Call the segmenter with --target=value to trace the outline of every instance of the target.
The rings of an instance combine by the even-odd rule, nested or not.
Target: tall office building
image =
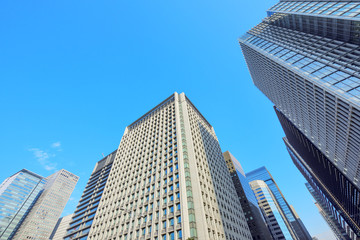
[[[256,198],[254,193],[250,186],[243,169],[239,161],[228,151],[223,153],[223,155],[225,160],[232,179],[234,185],[242,208],[253,239],[254,240],[260,239],[265,240],[273,240],[267,226],[264,221],[263,217]]]
[[[73,216],[73,214],[72,214],[59,218],[54,228],[50,237],[50,240],[63,240],[66,234]]]
[[[359,0],[351,1],[335,1],[331,0],[323,1],[299,1],[283,0],[268,10],[268,17],[240,38],[240,44],[254,83],[276,106],[277,111],[285,117],[302,136],[303,142],[297,143],[293,147],[294,151],[305,141],[312,144],[311,148],[315,150],[318,156],[312,156],[303,152],[298,155],[308,155],[309,159],[304,156],[301,157],[317,175],[321,184],[334,199],[328,198],[343,209],[342,215],[352,227],[356,234],[360,236],[359,188],[360,170],[360,87],[360,4]],[[326,161],[326,167],[323,174],[318,171]]]
[[[276,111],[286,135],[284,139],[287,149],[295,165],[299,170],[311,186],[316,195],[313,194],[314,198],[319,204],[333,219],[344,234],[345,239],[359,239],[356,235],[356,224],[353,220],[358,216],[351,214],[356,214],[358,211],[358,206],[355,205],[357,200],[351,197],[352,192],[349,184],[341,173],[331,163],[311,141],[306,138],[286,117],[277,110]]]
[[[100,200],[104,191],[105,185],[108,179],[110,171],[113,165],[117,150],[116,150],[97,162],[90,177],[80,200],[71,220],[68,228],[65,235],[64,240],[83,240],[87,239],[92,223],[100,202]]]
[[[74,189],[79,177],[63,169],[62,169],[46,178],[46,182],[43,193],[42,193],[17,231],[14,238],[20,240],[27,239],[48,240],[70,196]]]
[[[184,94],[175,93],[127,127],[122,138],[107,182],[89,234],[88,239],[187,239],[191,237],[202,240],[211,239],[252,239],[234,187],[213,128]]]
[[[255,180],[251,182],[250,181],[250,185],[255,194],[256,198],[261,209],[264,217],[274,240],[279,240],[283,239],[290,240],[295,240],[296,238],[293,231],[279,205],[275,197],[272,192],[268,186],[264,181],[260,180]]]
[[[335,212],[334,211],[319,190],[312,188],[312,187],[309,183],[305,183],[306,186],[309,191],[316,201],[315,204],[319,211],[319,212],[327,223],[331,229],[338,240],[349,240],[351,239],[338,221],[337,217],[338,215],[333,213]]]
[[[311,237],[306,229],[303,224],[299,222],[295,215],[293,211],[291,210],[290,206],[283,195],[271,174],[269,172],[265,167],[261,167],[246,174],[249,182],[256,180],[261,180],[265,182],[269,188],[276,199],[276,200],[279,205],[282,212],[286,218],[285,222],[286,221],[290,223],[291,228],[290,232],[294,232],[296,236],[295,240],[296,239],[302,240],[305,239],[311,239]]]
[[[12,239],[15,233],[33,205],[36,201],[42,192],[45,184],[45,180],[40,176],[27,170],[23,169],[5,180],[0,186],[0,239],[3,240]]]

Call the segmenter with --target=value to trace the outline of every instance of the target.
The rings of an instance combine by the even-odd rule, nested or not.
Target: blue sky
[[[229,150],[240,161],[246,172],[264,165],[269,169],[289,203],[293,205],[312,235],[323,235],[320,239],[332,239],[329,228],[318,213],[313,200],[304,185],[305,180],[293,164],[282,141],[284,135],[271,103],[252,83],[237,40],[244,32],[261,21],[266,15],[265,11],[277,1],[269,0],[244,1],[226,0],[222,1],[214,0],[180,1],[164,0],[142,1],[96,1],[88,0],[68,1],[26,1],[20,2],[5,0],[0,3],[0,77],[1,81],[0,96],[2,117],[0,121],[1,130],[0,147],[3,164],[0,173],[1,181],[24,167],[46,177],[58,169],[64,168],[80,176],[80,180],[63,214],[73,212],[95,163],[118,146],[125,127],[174,92],[184,92],[214,127],[223,151]]]

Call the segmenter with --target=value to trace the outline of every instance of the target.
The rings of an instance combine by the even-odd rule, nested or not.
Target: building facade
[[[91,227],[88,239],[186,239],[191,238],[205,240],[228,239],[235,240],[252,238],[223,157],[222,152],[213,128],[184,94],[175,93],[126,128],[120,144],[93,223]]]
[[[89,231],[92,224],[102,196],[104,191],[105,185],[108,179],[110,171],[113,165],[117,150],[116,150],[96,163],[95,167],[90,177],[79,202],[68,227],[64,239],[67,240],[84,240],[88,238]]]
[[[265,240],[273,240],[267,226],[265,223],[260,209],[256,198],[253,191],[250,186],[243,169],[239,161],[228,151],[223,153],[223,155],[225,160],[232,179],[234,185],[242,208],[253,239],[254,240],[260,239]]]
[[[359,0],[351,1],[335,1],[331,0],[323,1],[300,1],[282,0],[267,11],[268,17],[240,38],[240,44],[254,83],[275,105],[278,112],[282,114],[307,140],[318,155],[314,156],[299,153],[307,164],[318,176],[322,176],[322,184],[329,183],[326,187],[329,196],[333,196],[340,201],[339,209],[344,208],[342,218],[346,219],[358,236],[360,236],[360,217],[358,213],[360,168],[360,72],[360,4]],[[309,164],[317,159],[326,162],[328,167],[322,175],[318,170],[322,167]],[[336,188],[340,184],[346,187]],[[301,155],[307,155],[308,159]]]
[[[315,199],[326,213],[327,211],[330,218],[332,218],[342,230],[343,238],[348,239],[359,239],[357,236],[359,215],[357,195],[358,191],[348,180],[315,145],[292,124],[282,113],[275,109],[280,121],[286,135],[284,141],[291,158],[296,166],[311,186],[313,190],[312,192]]]
[[[282,212],[286,218],[286,220],[289,224],[286,225],[291,227],[290,232],[294,232],[296,239],[302,240],[306,239],[311,239],[311,238],[307,230],[302,223],[299,222],[295,215],[275,181],[273,177],[265,167],[261,167],[246,174],[249,181],[260,180],[264,181],[272,192],[276,200],[279,205]]]
[[[24,169],[6,179],[0,186],[0,239],[3,240],[12,239],[15,233],[42,192],[46,181],[41,176]]]
[[[66,234],[73,216],[73,214],[72,214],[59,218],[54,228],[50,237],[50,240],[63,240]]]
[[[296,238],[289,223],[283,213],[277,201],[272,192],[268,186],[264,181],[260,180],[255,180],[251,182],[250,181],[250,185],[255,194],[257,200],[270,231],[272,236],[274,240],[282,240],[280,239],[292,240],[296,239]]]
[[[347,234],[346,232],[337,220],[336,217],[337,216],[332,213],[333,210],[329,207],[327,202],[323,201],[324,200],[322,195],[320,191],[313,189],[309,183],[305,183],[306,187],[309,191],[316,201],[315,204],[319,211],[319,212],[327,223],[331,229],[338,240],[350,240],[350,238]]]
[[[294,207],[291,205],[290,204],[290,208],[295,217],[295,218],[297,222],[300,226],[300,229],[305,230],[302,233],[304,234],[301,236],[305,235],[305,239],[312,239],[312,238],[306,228],[296,211]]]
[[[14,239],[22,240],[25,239],[48,240],[68,200],[74,189],[79,177],[63,169],[51,175],[45,179],[46,181],[43,192],[30,211],[15,234]]]

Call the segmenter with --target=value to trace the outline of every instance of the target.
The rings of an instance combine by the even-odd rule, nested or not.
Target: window
[[[178,230],[177,233],[178,240],[179,239],[183,238],[182,237],[182,230]]]

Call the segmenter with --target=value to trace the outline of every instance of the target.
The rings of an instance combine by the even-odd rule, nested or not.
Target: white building
[[[229,239],[233,240],[252,239],[239,201],[213,128],[184,94],[175,93],[126,128],[118,149],[116,156],[88,237],[89,240],[102,239],[187,239],[191,237],[203,240]]]

